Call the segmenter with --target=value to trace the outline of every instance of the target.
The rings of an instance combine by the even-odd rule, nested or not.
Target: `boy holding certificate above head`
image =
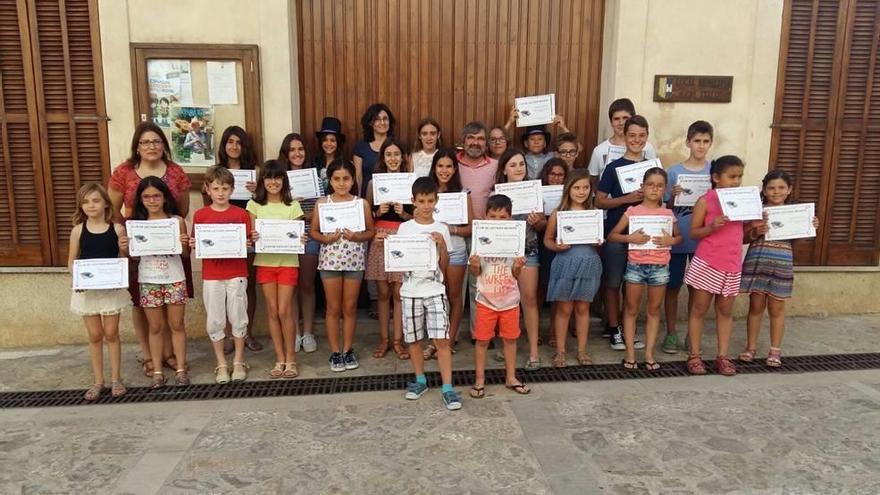
[[[408,386],[405,397],[410,400],[418,399],[428,390],[424,369],[424,360],[420,341],[427,336],[435,347],[442,380],[442,399],[448,411],[461,409],[461,400],[452,387],[452,358],[449,337],[448,303],[443,274],[447,268],[449,260],[448,248],[451,244],[449,230],[446,224],[434,220],[433,215],[438,196],[438,185],[429,177],[421,177],[414,182],[412,188],[413,218],[401,224],[397,232],[399,236],[428,235],[432,238],[437,250],[437,265],[432,270],[404,272],[400,293],[404,315],[403,328],[404,341],[408,344],[415,378]]]
[[[519,316],[520,291],[517,279],[526,263],[526,257],[482,257],[475,254],[469,257],[470,272],[477,278],[476,305],[476,320],[474,326],[474,336],[476,340],[475,355],[475,382],[470,391],[470,397],[481,400],[485,395],[485,363],[489,344],[496,334],[496,327],[503,342],[503,350],[506,376],[505,387],[519,394],[528,394],[531,390],[516,378],[515,374],[516,360],[516,342],[520,335]],[[487,220],[512,220],[512,201],[506,196],[497,194],[490,197],[487,202]]]
[[[229,370],[224,353],[224,330],[229,320],[234,341],[234,355],[231,379],[236,382],[245,380],[247,375],[247,366],[244,361],[245,340],[249,321],[247,311],[248,266],[246,258],[235,258],[221,259],[207,258],[202,260],[203,296],[207,319],[206,330],[211,341],[217,362],[215,370],[215,381],[221,385],[230,382]],[[245,224],[246,232],[250,232],[250,218],[246,210],[230,203],[235,181],[234,176],[226,167],[214,166],[207,170],[204,177],[205,191],[211,200],[210,204],[196,211],[193,216],[193,233],[197,224]],[[195,239],[194,235],[190,237],[190,246],[195,248]]]

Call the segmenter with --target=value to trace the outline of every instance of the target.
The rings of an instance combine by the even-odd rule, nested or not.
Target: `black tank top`
[[[118,239],[113,223],[111,223],[105,232],[97,234],[90,232],[85,222],[83,226],[80,238],[80,251],[78,259],[117,258],[119,254]]]

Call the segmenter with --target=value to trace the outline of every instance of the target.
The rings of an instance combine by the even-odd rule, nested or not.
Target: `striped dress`
[[[765,294],[776,299],[786,299],[791,297],[793,284],[793,254],[790,241],[768,241],[761,237],[750,244],[743,263],[741,286],[741,293],[756,293]]]

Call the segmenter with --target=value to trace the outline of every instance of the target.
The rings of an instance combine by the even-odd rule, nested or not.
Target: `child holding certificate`
[[[577,360],[580,365],[589,365],[593,363],[587,352],[587,338],[589,327],[589,306],[598,291],[601,278],[602,268],[601,261],[594,246],[586,244],[571,245],[561,242],[557,234],[558,226],[557,211],[579,211],[593,209],[590,202],[591,192],[588,173],[583,168],[570,172],[564,186],[561,204],[551,213],[543,239],[544,247],[555,254],[550,269],[547,293],[547,301],[553,301],[553,327],[556,352],[553,361],[554,367],[566,367],[566,334],[569,328],[571,317],[574,312],[577,343]]]
[[[740,292],[749,294],[749,313],[747,323],[747,341],[746,348],[739,356],[739,361],[748,362],[754,360],[757,350],[757,343],[765,308],[770,317],[770,349],[764,364],[771,367],[782,367],[781,350],[785,320],[785,301],[791,297],[793,282],[793,256],[791,240],[768,240],[763,237],[769,229],[766,221],[751,222],[745,234],[745,241],[750,243],[743,263]],[[775,169],[768,173],[762,181],[762,195],[765,206],[780,206],[786,203],[792,190],[794,180],[782,169]],[[813,217],[813,227],[818,229],[818,219]]]
[[[326,311],[325,322],[328,342],[331,352],[329,360],[331,370],[338,372],[357,368],[359,364],[352,348],[355,332],[357,301],[365,267],[366,245],[372,238],[374,233],[372,218],[369,205],[365,200],[358,198],[354,165],[337,158],[328,167],[327,172],[332,193],[318,200],[311,222],[310,236],[321,243],[318,266],[326,297]],[[325,204],[337,209],[355,205],[354,212],[346,211],[347,218],[337,218],[335,214],[321,212]],[[358,224],[358,230],[330,227],[345,221]],[[339,331],[339,318],[343,317],[343,340],[340,346]],[[358,223],[352,215],[363,215]]]
[[[232,382],[245,381],[247,374],[247,366],[244,360],[245,340],[249,323],[247,289],[248,285],[248,260],[244,258],[231,258],[227,259],[202,259],[203,296],[206,313],[206,329],[214,351],[217,364],[215,368],[215,380],[219,385],[230,382],[229,369],[224,352],[225,326],[229,322],[234,343],[233,369],[231,377]],[[207,170],[204,177],[205,192],[210,197],[210,204],[196,211],[193,216],[193,231],[198,224],[244,224],[249,233],[251,221],[247,211],[231,203],[231,197],[235,182],[235,178],[227,168],[218,165]],[[190,247],[195,247],[195,239],[193,234],[190,238]]]
[[[255,259],[257,283],[261,286],[266,302],[267,318],[276,358],[274,367],[269,373],[269,378],[294,378],[299,375],[296,360],[295,340],[297,322],[293,320],[292,305],[299,274],[298,269],[299,263],[298,254],[257,253]],[[298,201],[292,200],[286,166],[278,160],[268,160],[261,169],[254,198],[246,205],[253,224],[258,219],[287,220],[300,220],[305,217]],[[255,229],[252,233],[252,238],[256,239],[259,234]]]
[[[168,187],[162,178],[150,176],[143,179],[136,190],[132,220],[157,220],[173,218],[178,221],[182,254],[154,255],[142,256],[138,265],[138,277],[140,300],[140,305],[144,310],[148,323],[150,352],[153,363],[161,362],[163,347],[163,331],[166,327],[171,329],[172,345],[177,365],[175,372],[175,382],[179,385],[189,385],[190,381],[187,372],[186,349],[186,337],[184,319],[187,294],[185,273],[181,256],[189,257],[189,243],[184,219],[179,216],[176,203]],[[165,386],[165,378],[162,370],[154,370],[152,374],[153,382],[150,388],[157,389]],[[121,248],[127,249],[130,242],[127,236],[121,239]]]
[[[628,208],[608,237],[609,242],[629,243],[628,260],[624,279],[626,283],[623,322],[624,338],[626,346],[626,356],[623,361],[624,369],[635,370],[639,367],[636,362],[634,344],[637,318],[642,299],[643,287],[648,286],[645,359],[644,367],[649,371],[658,371],[660,367],[653,355],[659,331],[661,310],[669,277],[670,247],[682,241],[673,212],[663,205],[663,195],[666,188],[667,176],[665,171],[659,167],[646,170],[642,184],[644,199],[642,204]],[[655,225],[663,225],[662,219],[669,220],[665,224],[672,227],[646,231],[647,221],[661,217]],[[647,243],[651,248],[642,249]]]
[[[595,189],[602,176],[606,166],[623,155],[627,150],[624,127],[627,121],[637,114],[633,102],[627,98],[622,98],[613,101],[609,106],[608,117],[613,132],[612,136],[596,146],[592,152],[588,166],[589,173],[591,177],[591,186]],[[640,152],[640,157],[637,161],[657,158],[656,150],[650,143],[646,143]]]
[[[403,278],[401,272],[386,272],[384,268],[384,247],[383,240],[389,235],[396,234],[401,224],[412,218],[412,207],[398,202],[385,202],[374,206],[373,179],[367,184],[366,200],[372,207],[373,220],[376,233],[369,250],[365,275],[366,280],[376,282],[380,341],[373,354],[374,359],[385,357],[389,347],[389,315],[393,313],[393,327],[392,334],[394,351],[401,360],[410,359],[408,353],[401,343],[402,335],[400,288]],[[380,149],[378,162],[373,173],[374,178],[385,173],[404,173],[409,172],[407,157],[403,147],[395,139],[386,139]]]
[[[438,196],[436,183],[430,177],[423,177],[416,180],[412,186],[413,218],[401,225],[398,231],[399,235],[430,235],[437,253],[437,266],[432,270],[403,272],[404,276],[400,291],[405,317],[403,334],[410,351],[415,380],[408,385],[405,398],[411,400],[419,399],[428,389],[424,369],[424,363],[420,341],[426,337],[430,339],[435,349],[442,380],[441,398],[448,411],[461,409],[461,400],[452,385],[452,357],[450,343],[448,312],[449,307],[443,273],[447,270],[449,259],[448,247],[452,245],[447,225],[434,220],[434,211]]]
[[[690,374],[701,375],[706,373],[705,365],[701,358],[701,341],[705,316],[714,298],[717,330],[717,356],[715,360],[715,368],[718,373],[728,376],[736,375],[736,367],[728,356],[728,347],[733,324],[732,310],[735,299],[740,290],[742,264],[741,259],[743,236],[743,221],[731,221],[724,215],[716,189],[741,186],[744,164],[740,158],[732,155],[725,155],[711,162],[711,177],[713,188],[697,201],[692,217],[691,238],[699,241],[694,257],[685,274],[685,283],[693,288],[693,301],[689,312],[688,337],[690,347],[687,367]]]
[[[516,344],[520,335],[519,316],[520,291],[517,280],[526,264],[526,257],[510,258],[483,257],[473,254],[469,259],[469,270],[477,279],[476,301],[476,317],[473,331],[476,342],[474,354],[475,360],[475,382],[469,393],[472,398],[480,399],[485,396],[485,373],[486,357],[490,342],[496,336],[496,331],[503,341],[503,352],[505,367],[505,387],[519,394],[528,394],[531,390],[517,379],[515,372],[516,364]],[[512,202],[507,196],[496,194],[488,198],[486,220],[511,220]]]
[[[540,239],[547,225],[547,219],[542,211],[512,215],[514,220],[526,221],[525,257],[527,261],[517,277],[520,291],[520,303],[523,309],[525,326],[529,343],[529,357],[525,367],[529,371],[538,370],[541,365],[538,350],[539,317],[538,300],[538,285],[540,261],[538,248]],[[506,151],[499,161],[495,184],[500,184],[527,180],[528,172],[524,154],[518,150],[513,148]]]
[[[468,191],[462,186],[458,160],[454,148],[444,148],[435,153],[428,176],[434,180],[440,193],[466,193],[466,222],[461,224],[446,224],[450,233],[449,256],[449,262],[445,276],[447,283],[447,294],[450,304],[450,335],[449,340],[454,351],[456,345],[458,332],[463,313],[463,305],[464,301],[463,286],[468,257],[467,247],[465,239],[470,237],[472,229],[471,225],[474,217],[472,199]],[[428,344],[424,354],[425,359],[435,358],[436,348]]]
[[[556,157],[548,160],[541,171],[540,178],[542,186],[564,186],[568,172],[572,169],[563,158]],[[546,247],[542,241],[539,245],[539,274],[538,295],[539,307],[543,307],[546,300],[546,294],[549,281],[552,262],[556,252]],[[553,328],[555,317],[551,315],[550,320],[551,324],[550,335],[547,344],[555,348],[556,344],[556,337]],[[552,203],[552,209],[557,208],[559,201],[549,201],[547,192],[545,188],[544,193],[545,214]],[[556,306],[554,302],[552,314],[555,314]],[[574,136],[568,133],[563,135]]]
[[[71,296],[70,308],[73,313],[82,316],[89,336],[89,353],[95,384],[86,391],[84,399],[90,402],[98,399],[104,390],[103,343],[106,342],[110,358],[111,378],[111,395],[116,398],[127,393],[120,376],[121,360],[121,347],[119,339],[119,316],[123,309],[131,304],[127,289],[75,290]],[[124,257],[124,250],[120,250],[119,239],[125,235],[123,226],[112,223],[111,202],[107,192],[102,185],[95,183],[83,184],[77,194],[77,209],[72,218],[73,228],[70,233],[68,267],[73,272],[74,260]]]

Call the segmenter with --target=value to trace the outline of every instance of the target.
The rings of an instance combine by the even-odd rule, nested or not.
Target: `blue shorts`
[[[316,240],[310,239],[305,246],[305,250],[304,254],[318,256],[320,251],[321,244]]]
[[[456,250],[449,253],[449,266],[466,266],[468,263],[468,251],[465,247],[465,249]]]
[[[639,264],[628,262],[625,274],[623,278],[627,283],[636,284],[645,284],[649,286],[660,286],[665,285],[669,282],[670,274],[669,265],[645,264]]]
[[[693,259],[694,253],[672,253],[669,265],[669,281],[667,285],[669,289],[679,289],[683,286],[686,267],[689,262]]]
[[[539,267],[540,265],[540,258],[538,253],[533,254],[529,255],[526,258],[526,262],[525,266],[528,267]]]
[[[628,251],[628,244],[607,242],[602,246],[601,255],[603,270],[602,274],[605,287],[611,289],[616,289],[620,288],[627,265]]]

